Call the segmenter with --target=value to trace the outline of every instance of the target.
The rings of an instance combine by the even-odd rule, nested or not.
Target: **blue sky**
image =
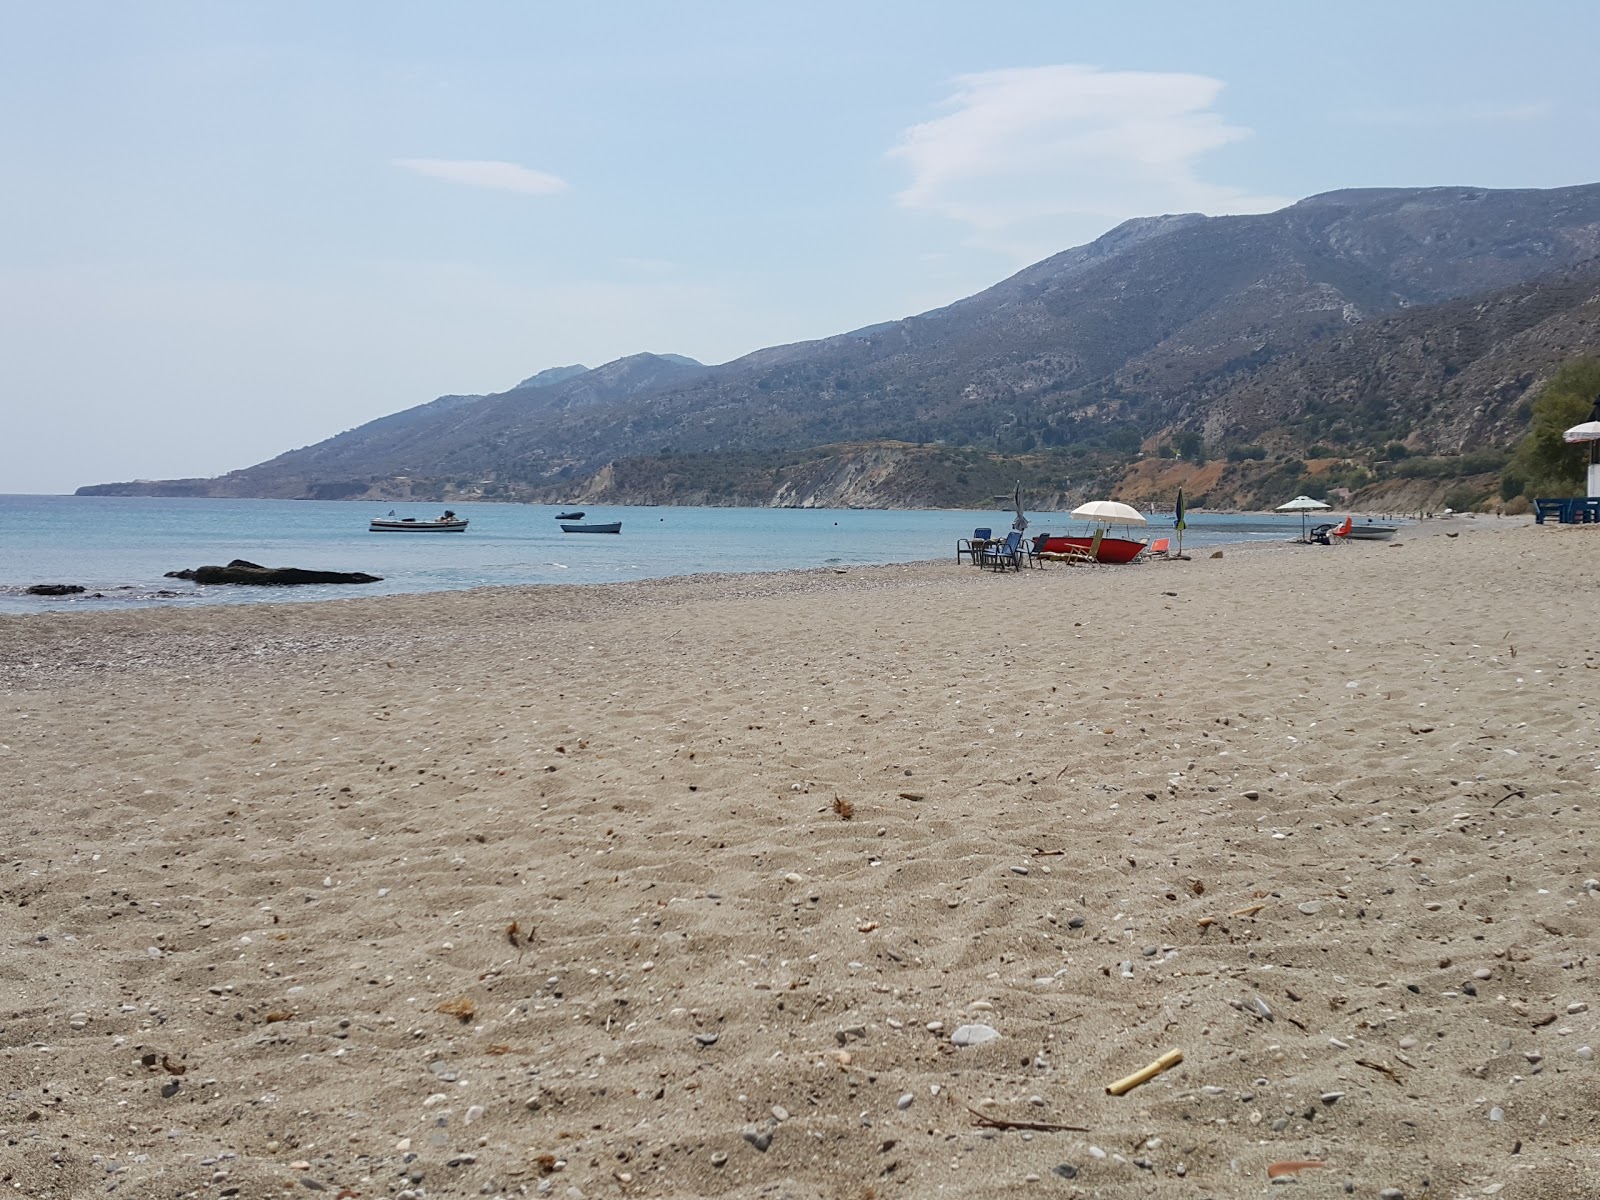
[[[762,346],[818,337],[945,304],[1136,215],[1262,211],[1323,190],[1361,186],[1545,187],[1599,181],[1600,96],[1583,57],[1600,36],[1600,7],[1589,3],[1138,3],[616,3],[149,0],[0,0],[0,393],[10,436],[0,440],[0,492],[56,492],[107,480],[221,474],[441,394],[501,390],[545,367],[653,350],[721,362]]]

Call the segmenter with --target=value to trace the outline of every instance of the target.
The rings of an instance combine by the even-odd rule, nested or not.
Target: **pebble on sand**
[[[951,1035],[952,1044],[965,1047],[981,1045],[1000,1038],[999,1032],[990,1026],[981,1024],[960,1025]]]

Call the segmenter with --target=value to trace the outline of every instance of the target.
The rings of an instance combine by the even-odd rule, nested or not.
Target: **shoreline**
[[[443,588],[405,592],[339,595],[298,598],[293,588],[241,589],[239,585],[215,585],[220,591],[209,595],[202,591],[171,596],[93,597],[30,597],[23,594],[24,584],[14,584],[4,597],[13,603],[34,605],[27,611],[0,612],[0,619],[68,614],[90,616],[154,610],[276,607],[287,603],[297,606],[399,599],[409,597],[526,588],[545,589],[575,587],[584,588],[631,585],[700,577],[759,575],[838,571],[861,571],[880,567],[930,565],[945,561],[941,558],[892,563],[807,566],[745,572],[707,572],[617,580],[479,585],[463,588]],[[1478,520],[1489,524],[1479,528],[1508,528],[1531,522],[1532,517],[1475,517],[1462,514],[1413,522],[1402,528],[1402,536],[1432,535],[1450,528],[1459,531],[1475,527]],[[1296,545],[1293,541],[1249,539],[1236,542],[1209,543],[1195,549],[1195,555],[1204,555],[1217,548],[1240,554],[1259,548]],[[1151,541],[1159,533],[1176,543],[1176,533],[1161,525],[1147,531]],[[1285,514],[1236,514],[1281,518]],[[256,590],[272,594],[256,596]]]

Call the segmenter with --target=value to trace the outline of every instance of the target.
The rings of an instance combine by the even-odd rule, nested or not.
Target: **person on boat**
[[[456,513],[452,510],[445,510],[442,518],[441,519],[445,521],[451,521],[456,519]]]

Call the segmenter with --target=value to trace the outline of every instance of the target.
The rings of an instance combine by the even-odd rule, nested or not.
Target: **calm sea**
[[[472,523],[464,534],[369,534],[367,520],[387,515],[391,506],[379,503],[39,496],[0,496],[0,613],[119,608],[149,604],[270,603],[506,585],[595,583],[711,572],[746,572],[953,558],[956,541],[983,525],[1003,534],[1013,520],[1010,512],[632,507],[588,509],[588,521],[623,521],[621,536],[562,534],[553,507],[494,504],[456,504],[454,509]],[[203,587],[163,578],[165,571],[226,562],[236,557],[267,565],[367,572],[384,578],[380,584],[289,588]],[[1184,548],[1288,538],[1299,533],[1298,517],[1191,515]],[[89,593],[67,600],[25,596],[21,590],[36,583],[81,583]],[[1030,514],[1030,533],[1065,531],[1074,524],[1062,514]],[[442,510],[438,505],[396,504],[397,515],[431,519]],[[1149,537],[1171,536],[1170,515],[1152,519]]]

